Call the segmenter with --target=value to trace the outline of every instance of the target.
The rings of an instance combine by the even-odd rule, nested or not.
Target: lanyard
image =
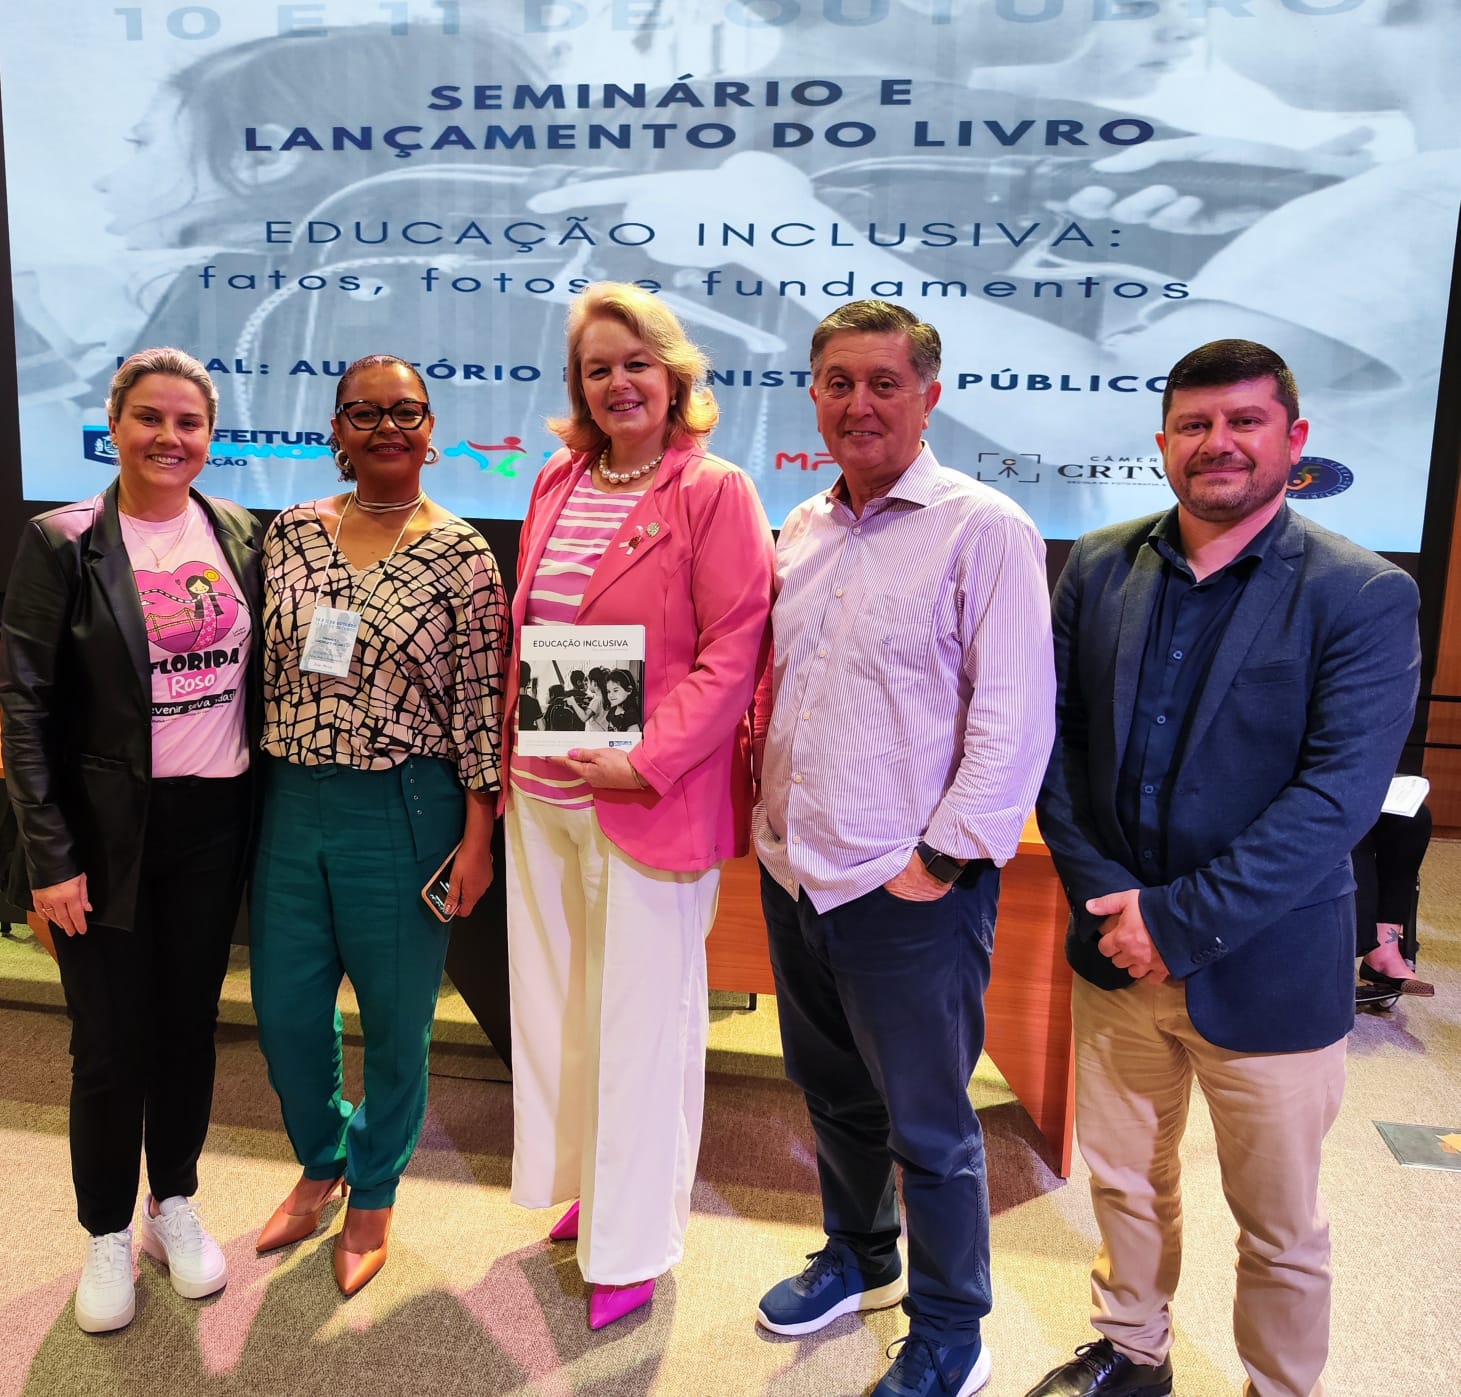
[[[426,501],[422,497],[407,518],[385,558],[381,561],[380,570],[359,609],[362,616],[408,529]],[[324,578],[329,578],[336,564],[338,553],[338,541],[346,515],[354,499],[354,491],[346,497],[333,538],[330,558]],[[350,600],[353,596],[356,581],[353,575],[350,579],[346,600]],[[318,605],[318,588],[315,600]]]
[[[412,521],[425,502],[422,496],[404,524],[385,558],[360,610],[345,609],[319,605],[319,591],[317,587],[311,621],[299,659],[300,673],[317,673],[339,678],[348,677],[365,611]],[[323,580],[328,581],[338,556],[338,541],[353,494],[341,509],[340,518],[332,543],[331,554]],[[351,600],[356,582],[352,575],[346,601]]]

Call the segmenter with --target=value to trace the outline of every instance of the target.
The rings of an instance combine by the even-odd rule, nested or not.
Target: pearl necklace
[[[419,507],[426,499],[423,489],[414,498],[398,502],[383,502],[367,501],[360,497],[357,490],[351,496],[356,507],[366,512],[377,513],[393,512],[408,508]]]
[[[656,469],[663,459],[667,448],[646,465],[622,473],[611,470],[608,465],[610,447],[606,447],[597,462],[597,468],[606,482],[616,485],[626,484],[639,479]]]

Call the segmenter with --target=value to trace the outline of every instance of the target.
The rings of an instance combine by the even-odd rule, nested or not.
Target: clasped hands
[[[1100,927],[1101,935],[1096,948],[1115,965],[1125,970],[1136,980],[1148,979],[1157,984],[1170,978],[1170,973],[1146,926],[1140,910],[1138,889],[1129,889],[1088,899],[1084,905],[1087,911],[1104,919]]]

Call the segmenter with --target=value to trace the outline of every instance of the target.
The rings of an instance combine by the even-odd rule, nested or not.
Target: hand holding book
[[[576,748],[565,755],[555,758],[574,774],[595,787],[614,789],[648,789],[647,784],[641,779],[623,751],[604,748]]]

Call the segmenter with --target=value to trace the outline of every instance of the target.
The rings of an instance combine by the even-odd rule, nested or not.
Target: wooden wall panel
[[[1436,670],[1430,691],[1440,695],[1461,695],[1461,510],[1453,518],[1449,565],[1446,580]],[[1461,750],[1427,750],[1423,769],[1432,786],[1429,802],[1437,833],[1461,835]],[[1428,742],[1461,743],[1461,703],[1431,702],[1426,737]]]

